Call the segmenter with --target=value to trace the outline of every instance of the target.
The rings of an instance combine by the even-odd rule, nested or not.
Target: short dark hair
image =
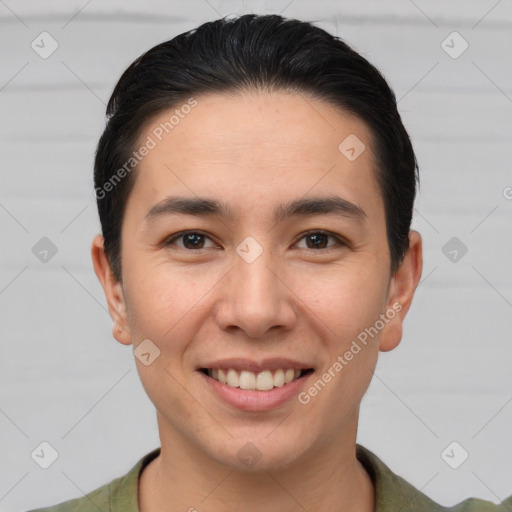
[[[396,272],[408,249],[408,237],[419,175],[417,162],[410,139],[402,123],[394,93],[380,72],[363,57],[339,38],[308,22],[271,15],[248,14],[235,18],[225,18],[205,23],[197,28],[179,35],[154,47],[140,56],[125,70],[114,89],[107,106],[107,124],[97,146],[94,168],[94,181],[105,250],[114,276],[121,282],[121,229],[126,203],[134,184],[136,172],[127,172],[126,163],[132,159],[135,146],[147,123],[158,114],[187,101],[192,95],[235,92],[245,90],[282,90],[308,93],[360,118],[369,128],[373,138],[371,146],[377,163],[376,178],[383,196],[388,244],[390,253],[392,275]]]

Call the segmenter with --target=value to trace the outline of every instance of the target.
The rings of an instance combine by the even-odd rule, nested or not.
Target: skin
[[[373,511],[374,493],[371,479],[354,456],[360,402],[369,385],[379,352],[394,349],[401,340],[403,322],[422,272],[422,243],[420,234],[411,230],[409,249],[396,275],[391,275],[382,195],[376,183],[370,132],[362,121],[310,96],[288,92],[246,92],[233,95],[210,94],[196,97],[198,105],[145,157],[138,168],[135,185],[128,201],[122,229],[122,282],[115,281],[103,249],[103,238],[98,235],[91,246],[95,271],[103,287],[113,321],[113,336],[122,344],[137,346],[147,338],[160,348],[160,356],[147,367],[135,358],[142,384],[156,408],[162,454],[143,471],[139,486],[139,507],[144,512],[188,510],[192,506],[202,511],[295,511],[302,508],[318,511]],[[308,363],[315,370],[305,390],[344,353],[362,331],[398,302],[402,309],[306,406],[294,398],[271,411],[243,411],[227,405],[211,391],[196,368],[208,361],[233,356],[259,361],[269,357],[285,357]],[[272,212],[277,205],[305,197],[331,196],[335,194],[357,205],[367,214],[363,221],[340,215],[311,215],[289,218],[276,224]],[[167,215],[148,222],[145,216],[152,207],[170,195],[216,199],[226,202],[238,216],[230,220],[217,216]],[[351,162],[337,148],[349,134],[356,134],[367,149]],[[183,237],[167,245],[162,242],[181,230],[201,230],[203,249],[185,248]],[[246,263],[235,249],[249,235],[261,245],[262,253],[253,263]],[[261,453],[261,459],[249,469],[236,455],[250,441]],[[326,230],[346,241],[345,246],[332,237],[319,237],[328,249],[318,249],[304,233],[310,230]],[[144,141],[154,127],[170,117],[164,111],[147,126],[140,138]]]

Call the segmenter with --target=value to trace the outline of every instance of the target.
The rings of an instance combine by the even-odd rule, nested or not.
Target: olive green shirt
[[[375,455],[364,447],[357,445],[357,457],[367,471],[373,482],[375,490],[375,512],[440,512],[444,511],[457,512],[512,512],[512,496],[499,505],[483,500],[470,498],[451,508],[444,507],[436,503],[394,473]],[[80,498],[73,499],[48,508],[35,509],[27,512],[139,512],[138,503],[138,479],[144,468],[155,458],[160,454],[160,447],[143,456],[125,476],[120,477]]]

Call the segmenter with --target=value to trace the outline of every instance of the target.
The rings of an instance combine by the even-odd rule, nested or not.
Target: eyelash
[[[319,249],[307,248],[305,249],[317,252],[327,252],[331,250],[337,249],[340,247],[347,247],[348,243],[344,241],[341,237],[330,232],[322,230],[311,230],[302,234],[297,243],[307,237],[314,235],[323,235],[336,240],[336,244],[328,247]],[[179,232],[166,239],[164,242],[164,246],[176,245],[173,242],[180,239],[189,234],[196,234],[202,236],[211,240],[211,238],[206,234],[200,231],[193,230]],[[188,251],[200,251],[207,248],[191,249],[184,247],[179,247]]]

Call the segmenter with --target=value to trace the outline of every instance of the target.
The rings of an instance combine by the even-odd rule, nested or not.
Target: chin
[[[267,432],[261,434],[241,436],[234,439],[230,438],[226,440],[225,448],[221,451],[218,450],[220,443],[208,450],[214,460],[232,470],[243,472],[272,472],[284,470],[297,463],[304,455],[307,450],[307,443],[305,439],[295,438],[284,430],[280,436],[273,433],[269,436]]]

